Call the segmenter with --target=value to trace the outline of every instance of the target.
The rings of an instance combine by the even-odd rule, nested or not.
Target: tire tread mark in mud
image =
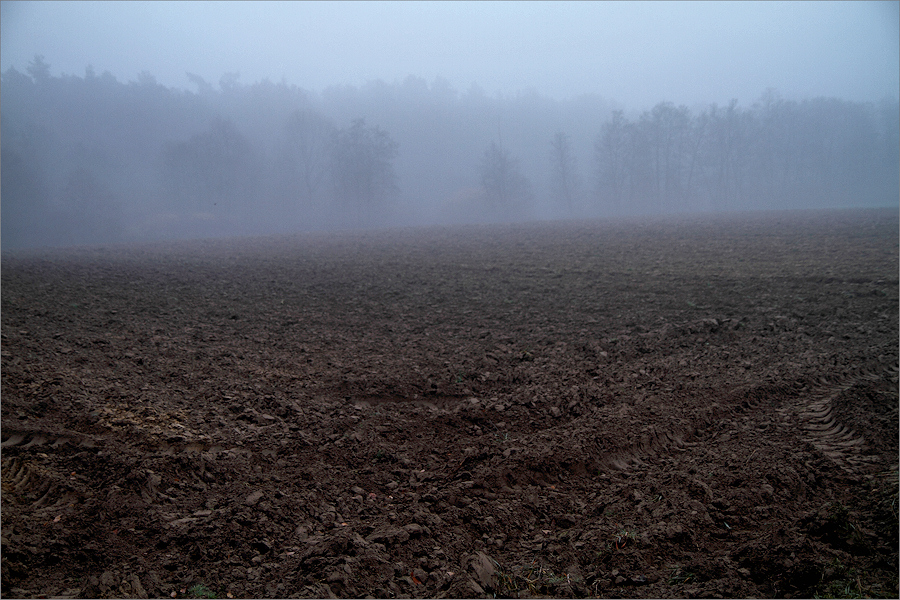
[[[834,406],[834,402],[841,394],[866,381],[877,382],[887,377],[896,380],[899,369],[895,366],[888,369],[860,369],[855,375],[834,380],[822,379],[820,387],[802,398],[803,402],[798,408],[800,423],[806,435],[803,440],[809,442],[819,451],[847,472],[852,473],[863,471],[880,462],[879,457],[866,454],[867,444],[864,437],[840,421],[840,416]]]
[[[757,409],[761,405],[763,393],[754,388],[753,393],[746,395],[742,402],[731,405],[717,403],[701,408],[688,417],[688,421],[670,425],[663,430],[650,425],[640,441],[623,447],[616,451],[608,452],[600,459],[601,469],[608,471],[620,471],[644,464],[648,461],[662,455],[688,451],[703,444],[709,426],[726,422],[734,415]]]
[[[805,435],[802,440],[812,443],[814,447],[849,472],[864,470],[880,462],[878,457],[865,454],[867,445],[865,439],[855,431],[840,422],[832,403],[840,394],[862,382],[878,382],[887,377],[897,379],[898,367],[874,367],[865,369],[858,369],[856,373],[838,378],[820,378],[813,388],[799,395],[793,403],[793,410],[777,409],[782,414],[794,412],[792,418],[795,422],[798,416]],[[661,431],[651,428],[642,441],[605,454],[600,460],[601,468],[608,471],[619,471],[638,466],[664,453],[683,452],[704,442],[691,440],[698,432],[698,428],[686,423]],[[755,389],[737,406],[716,405],[695,413],[691,422],[702,427],[715,422],[724,423],[733,415],[757,410],[762,404],[761,395],[773,394],[785,399],[795,395],[793,391],[776,387],[768,390]]]
[[[36,509],[54,509],[76,501],[79,497],[78,492],[74,490],[59,476],[26,459],[20,457],[4,458],[2,464],[2,485],[3,493],[6,498],[17,502],[29,504]]]
[[[641,466],[647,461],[665,452],[673,452],[684,451],[690,447],[696,446],[698,442],[690,442],[686,440],[694,433],[692,427],[670,429],[663,431],[652,430],[644,436],[641,442],[632,445],[617,452],[609,453],[601,462],[606,471],[622,471],[634,466]]]
[[[42,429],[9,427],[4,425],[3,440],[0,444],[5,455],[2,461],[2,487],[5,498],[15,502],[28,504],[37,510],[54,509],[78,501],[81,495],[66,478],[64,474],[57,473],[43,466],[31,453],[40,450],[59,449],[69,446],[76,446],[80,448],[95,448],[100,444],[95,437],[67,430],[50,431]]]
[[[48,446],[56,448],[70,443],[85,448],[93,448],[99,445],[95,437],[66,430],[53,432],[39,429],[18,428],[3,426],[3,439],[0,443],[0,448],[7,449],[16,448],[22,450],[31,448],[35,446]]]
[[[101,438],[68,430],[58,430],[54,431],[31,428],[4,427],[2,445],[4,456],[2,462],[2,488],[4,500],[26,505],[39,511],[51,511],[78,502],[84,497],[77,483],[68,481],[68,474],[59,473],[42,465],[39,458],[41,451],[62,450],[66,448],[93,449],[106,445]],[[215,455],[224,450],[221,445],[194,441],[175,444],[164,442],[156,447],[156,452],[162,455],[198,455],[206,454]],[[155,489],[150,489],[151,497],[157,493]]]

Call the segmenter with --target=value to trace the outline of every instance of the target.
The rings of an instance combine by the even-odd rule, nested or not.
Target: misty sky
[[[334,84],[359,85],[371,80],[401,81],[411,74],[431,81],[440,76],[462,93],[475,82],[489,95],[531,90],[560,100],[594,93],[641,110],[663,100],[692,105],[736,99],[749,105],[771,86],[790,99],[832,96],[855,101],[873,101],[900,95],[900,51],[898,2],[709,2],[571,2],[396,2],[196,3],[178,2],[3,2],[0,41],[0,68],[24,70],[35,54],[44,54],[53,74],[83,75],[88,64],[99,74],[107,70],[123,81],[135,80],[141,71],[148,71],[166,86],[193,89],[184,73],[195,73],[216,85],[223,74],[236,71],[245,85],[266,78],[317,91]]]

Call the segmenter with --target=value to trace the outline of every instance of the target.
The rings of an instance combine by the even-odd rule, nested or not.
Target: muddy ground
[[[757,214],[656,220],[427,229],[175,243],[2,255],[2,596],[6,597],[572,597],[721,597],[898,596],[898,213],[895,209]]]

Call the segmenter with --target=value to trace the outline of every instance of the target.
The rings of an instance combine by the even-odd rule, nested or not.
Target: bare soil
[[[898,213],[897,209],[757,214],[656,220],[427,229],[192,242],[3,255],[2,260],[2,596],[7,597],[699,597],[898,596]]]

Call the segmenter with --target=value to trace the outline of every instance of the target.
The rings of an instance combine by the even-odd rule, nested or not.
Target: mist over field
[[[604,217],[666,213],[897,205],[900,191],[896,3],[816,5],[666,6],[627,3],[588,7],[563,3],[511,5],[457,3],[403,7],[391,4],[348,5],[194,4],[24,4],[3,2],[2,133],[2,248],[7,249],[372,227]],[[599,34],[627,26],[645,45]],[[748,46],[753,31],[766,32],[765,48]],[[731,29],[749,37],[722,39]],[[801,45],[810,60],[797,60]],[[189,44],[184,29],[197,32]],[[699,27],[699,16],[715,27]]]
[[[898,581],[898,272],[900,243],[900,2],[0,2],[0,421],[2,456],[0,598],[586,598],[728,598],[897,597]]]

